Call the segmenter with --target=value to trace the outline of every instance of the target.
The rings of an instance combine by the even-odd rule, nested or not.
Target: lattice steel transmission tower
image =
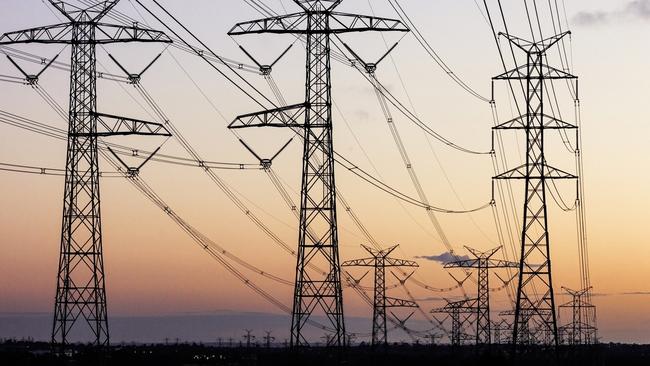
[[[472,323],[474,315],[476,317],[478,306],[478,299],[464,299],[466,300],[454,301],[445,300],[448,302],[443,307],[435,308],[430,311],[435,316],[435,314],[446,314],[451,320],[451,331],[450,340],[452,346],[460,346],[463,342],[471,340],[473,337],[465,332],[467,325]]]
[[[92,332],[95,346],[105,346],[109,344],[109,335],[105,285],[100,208],[100,179],[98,161],[98,138],[117,135],[147,135],[170,136],[169,132],[163,125],[104,114],[97,112],[96,89],[97,72],[96,67],[96,46],[102,44],[132,42],[172,42],[164,33],[140,27],[136,24],[129,26],[107,24],[100,21],[120,0],[106,1],[84,8],[61,1],[48,0],[66,19],[67,23],[53,25],[6,33],[0,37],[0,45],[31,43],[48,44],[66,44],[71,46],[71,62],[68,141],[66,166],[61,243],[52,335],[52,343],[64,348],[70,341],[72,327],[81,319],[86,323]]]
[[[271,348],[271,344],[274,340],[275,342],[275,336],[274,338],[271,334],[273,333],[270,331],[265,331],[265,336],[263,337],[264,343],[265,341],[265,346],[267,349]]]
[[[416,308],[419,306],[414,302],[386,296],[386,273],[385,271],[387,267],[420,267],[417,263],[413,261],[399,259],[388,257],[398,246],[396,245],[384,250],[375,250],[363,245],[361,246],[373,257],[346,261],[340,266],[370,267],[374,269],[374,287],[373,310],[372,343],[373,346],[384,345],[388,345],[386,314],[386,309],[399,307]]]
[[[332,34],[369,31],[409,31],[397,20],[336,12],[334,10],[343,0],[294,0],[302,12],[236,24],[228,34],[233,35],[269,33],[282,34],[295,34],[306,37],[306,98],[304,103],[239,116],[228,128],[261,127],[289,127],[295,129],[301,128],[304,141],[298,249],[290,343],[292,347],[306,346],[310,345],[303,334],[302,329],[315,311],[324,313],[333,334],[329,339],[330,346],[345,346],[345,334],[338,243],[334,165],[334,153],[332,115],[330,38]],[[324,274],[315,267],[324,267]],[[304,123],[298,122],[303,117]]]
[[[563,289],[572,297],[571,301],[560,305],[558,311],[561,313],[563,309],[571,312],[571,322],[560,327],[560,332],[563,342],[570,345],[588,345],[597,343],[597,330],[588,320],[592,317],[596,307],[588,301],[588,294],[591,290],[591,288],[582,289],[578,291],[563,287]]]
[[[246,341],[246,348],[251,348],[252,342],[257,338],[252,334],[252,330],[248,329],[246,329],[244,330],[245,334],[241,337]]]
[[[528,329],[528,322],[531,321],[540,327],[535,330],[545,335],[532,337],[550,345],[558,345],[557,321],[552,279],[546,196],[547,179],[576,179],[577,177],[547,164],[545,153],[545,130],[577,129],[575,126],[545,114],[545,94],[546,84],[555,80],[573,80],[578,78],[568,73],[549,66],[544,63],[546,51],[571,32],[566,32],[538,42],[531,42],[509,35],[501,33],[512,45],[526,53],[526,63],[493,78],[493,80],[516,80],[525,84],[526,113],[514,119],[494,127],[495,130],[524,130],[526,134],[526,161],[523,165],[496,176],[495,179],[519,179],[525,181],[525,198],[523,212],[523,226],[521,238],[521,252],[513,334],[513,342],[515,346],[527,343],[520,337],[522,328]]]
[[[480,252],[467,246],[465,248],[476,258],[472,259],[462,260],[445,263],[444,268],[464,268],[462,269],[475,268],[478,272],[478,283],[476,312],[476,345],[489,344],[491,343],[490,299],[489,298],[490,291],[489,284],[489,273],[490,269],[505,268],[517,268],[519,264],[512,262],[492,259],[492,256],[502,248],[500,247],[495,248],[486,252]]]

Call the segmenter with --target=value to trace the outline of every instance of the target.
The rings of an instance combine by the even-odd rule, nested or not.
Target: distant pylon
[[[372,341],[373,346],[388,344],[386,314],[386,308],[401,307],[417,308],[419,306],[415,302],[411,301],[398,299],[386,296],[385,271],[386,267],[420,267],[417,263],[412,261],[397,259],[388,257],[398,246],[396,245],[384,250],[375,250],[363,245],[361,246],[373,257],[346,261],[341,266],[370,267],[374,268],[374,289],[373,312]]]
[[[322,311],[327,319],[327,326],[333,334],[328,339],[328,345],[341,347],[346,345],[339,257],[336,205],[336,189],[334,175],[334,152],[332,118],[330,41],[331,34],[368,31],[409,31],[400,21],[353,14],[346,14],[332,11],[343,0],[293,0],[303,10],[297,13],[240,23],[234,26],[228,35],[236,35],[265,33],[298,34],[306,36],[306,96],[305,103],[239,116],[228,128],[262,127],[266,126],[302,129],[304,142],[298,250],[290,343],[292,347],[309,346],[302,329],[315,311]],[[297,121],[304,118],[304,123]],[[317,268],[325,267],[322,271]]]
[[[477,314],[478,304],[478,299],[466,299],[464,300],[455,301],[445,300],[448,302],[443,307],[431,309],[431,314],[446,314],[451,320],[451,329],[450,340],[452,346],[460,346],[466,341],[472,340],[473,337],[465,332],[466,325],[472,323],[472,318]]]
[[[246,348],[250,348],[252,344],[252,341],[255,340],[256,337],[252,334],[252,330],[248,329],[244,329],[245,333],[242,337],[246,342]]]
[[[473,259],[461,260],[445,263],[444,268],[475,268],[478,272],[477,304],[476,309],[477,313],[476,326],[476,345],[487,344],[491,344],[490,301],[489,296],[490,292],[489,283],[489,270],[499,268],[517,268],[519,264],[512,262],[492,259],[490,258],[501,249],[501,246],[485,252],[480,252],[467,246],[465,247],[475,258]]]
[[[519,117],[494,127],[495,130],[513,129],[526,131],[526,163],[521,166],[496,176],[495,179],[520,179],[525,181],[525,193],[518,283],[513,334],[513,342],[514,346],[526,344],[527,340],[522,335],[522,329],[527,329],[534,324],[536,333],[532,339],[542,344],[558,346],[558,336],[556,311],[551,272],[550,247],[546,198],[546,182],[551,179],[576,179],[577,177],[547,164],[545,152],[545,130],[576,129],[576,126],[545,114],[544,104],[546,83],[561,79],[577,79],[572,75],[544,64],[545,52],[570,32],[566,32],[538,42],[531,42],[506,34],[501,34],[515,47],[526,53],[526,63],[496,77],[492,80],[517,80],[525,83],[526,113]]]
[[[597,329],[589,323],[588,319],[590,319],[595,311],[595,306],[587,301],[588,295],[591,288],[582,289],[577,291],[563,287],[564,290],[572,297],[571,301],[560,305],[559,308],[560,315],[563,310],[569,310],[571,314],[571,322],[560,327],[560,332],[563,342],[570,345],[584,345],[595,344],[597,341]]]
[[[267,331],[266,330],[265,335],[263,338],[265,342],[265,346],[267,349],[271,347],[271,342],[275,341],[275,337],[271,336],[272,331]]]
[[[427,334],[422,338],[424,338],[428,341],[430,346],[432,346],[436,345],[436,340],[441,338],[442,336],[443,335],[436,333],[432,332]]]
[[[86,322],[93,334],[93,343],[98,346],[109,345],[109,332],[106,299],[101,227],[98,152],[98,138],[117,135],[147,135],[170,136],[169,132],[163,125],[98,113],[96,98],[96,46],[101,44],[131,42],[172,42],[164,33],[140,27],[136,24],[129,26],[107,24],[100,21],[120,0],[104,1],[84,9],[61,1],[49,0],[50,4],[67,19],[66,23],[6,33],[0,37],[0,45],[27,43],[56,44],[67,44],[71,46],[71,57],[69,123],[61,242],[52,337],[53,344],[64,347],[68,344],[70,332],[79,318]]]

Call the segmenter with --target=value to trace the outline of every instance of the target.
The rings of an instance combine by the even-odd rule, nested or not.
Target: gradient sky
[[[574,73],[580,76],[589,248],[600,335],[604,340],[650,342],[650,245],[644,230],[650,204],[647,146],[650,134],[648,104],[650,77],[646,71],[650,61],[647,39],[650,29],[650,1],[566,0]],[[236,280],[192,242],[172,221],[124,180],[108,178],[102,181],[102,206],[109,313],[115,315],[138,316],[212,312],[220,310],[279,312]],[[0,181],[0,313],[51,312],[59,244],[63,178],[1,172]],[[226,127],[234,116],[260,109],[196,57],[171,48],[144,77],[143,84],[205,160],[254,162]],[[200,169],[151,163],[141,175],[182,216],[222,246],[267,271],[292,280],[295,260],[277,247],[236,208]],[[434,63],[411,36],[406,36],[394,53],[394,65],[388,59],[378,70],[379,79],[436,131],[463,146],[489,151],[491,119],[489,104],[476,100],[452,82]],[[365,169],[412,196],[416,196],[370,86],[356,71],[336,63],[333,69],[333,96],[344,117],[334,111],[336,149]],[[459,76],[484,96],[490,93],[490,78],[502,71],[492,34],[474,1],[412,0],[400,2],[430,43]],[[393,111],[398,125],[432,204],[452,208],[481,206],[490,200],[492,168],[488,157],[463,154],[433,141],[430,147],[421,131]],[[375,237],[386,245],[401,244],[395,255],[407,259],[424,255],[438,255],[446,251],[422,209],[405,206],[339,168],[336,181],[347,200]],[[164,4],[218,53],[245,62],[236,42],[225,34],[233,24],[260,16],[243,2],[196,0],[190,2],[165,0]],[[263,171],[217,171],[282,239],[295,246],[298,220],[289,212]],[[0,162],[62,168],[65,162],[65,143],[0,124]],[[574,215],[552,206],[550,222],[555,286],[578,287],[578,265]],[[470,215],[438,215],[447,235],[460,253],[464,245],[486,250],[499,245],[489,210]],[[0,108],[60,127],[66,126],[29,87],[3,83],[0,92]],[[0,32],[58,22],[41,0],[5,0],[0,15]],[[151,120],[135,89],[108,81],[99,81],[99,111]],[[304,99],[303,47],[294,47],[272,73],[290,105]],[[110,52],[132,69],[142,69],[163,47],[127,45],[98,49],[100,69],[119,72],[106,55]],[[244,36],[236,39],[262,61],[272,60],[294,41],[290,36]],[[273,165],[296,201],[300,178],[300,145],[294,142]],[[347,214],[339,213],[341,256],[344,261],[364,255],[358,245],[365,242]],[[271,154],[291,136],[289,131],[242,132],[243,137],[263,155]],[[378,34],[346,35],[345,40],[367,59],[379,58],[386,46]],[[49,70],[39,84],[66,107],[68,87],[66,72]],[[436,262],[422,261],[417,277],[436,287],[453,286],[453,281]],[[529,35],[521,1],[503,1],[513,34]],[[345,311],[349,316],[369,316],[369,309],[354,292],[345,290]],[[572,170],[572,156],[555,140],[548,155],[561,169]],[[292,290],[250,274],[252,279],[290,305]],[[502,121],[513,115],[504,85],[497,85],[496,96]],[[345,0],[341,11],[371,13],[367,0]],[[63,47],[26,45],[20,48],[49,58],[60,52]],[[427,308],[437,306],[441,295],[410,287]],[[570,96],[559,93],[564,119],[574,121]],[[395,16],[387,1],[373,0],[373,9],[378,15]],[[208,103],[170,55],[182,63],[219,112]],[[187,156],[173,139],[163,146],[163,153]],[[296,8],[289,0],[266,0],[273,9]],[[117,9],[139,19],[131,1],[123,0]],[[260,75],[244,74],[270,96],[271,92]],[[510,161],[518,161],[517,139],[508,139]],[[0,75],[17,73],[5,58],[1,58]],[[492,309],[506,309],[505,296],[495,295]],[[155,142],[139,139],[127,141],[143,148],[156,147]],[[574,200],[572,185],[560,187],[567,201]],[[550,20],[541,20],[547,34],[552,33]],[[399,40],[401,35],[388,35],[387,43]],[[29,71],[37,71],[38,65],[24,64]],[[146,18],[156,29],[161,26]]]

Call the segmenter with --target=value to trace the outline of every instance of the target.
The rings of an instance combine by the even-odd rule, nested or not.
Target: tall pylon
[[[485,252],[481,252],[466,246],[465,248],[475,257],[472,259],[462,260],[445,263],[444,268],[464,268],[462,269],[475,268],[478,272],[478,283],[476,311],[477,318],[476,321],[476,345],[492,344],[491,339],[490,302],[489,273],[490,269],[503,268],[518,268],[518,263],[493,259],[492,258],[501,248],[501,246]]]
[[[306,98],[303,103],[240,116],[232,122],[228,128],[263,127],[287,127],[302,130],[304,140],[298,248],[290,343],[292,347],[309,346],[302,329],[315,311],[324,313],[332,333],[328,340],[329,346],[341,347],[346,345],[338,243],[332,114],[330,38],[332,34],[369,31],[409,31],[399,20],[336,12],[334,10],[343,0],[293,0],[303,10],[297,13],[236,24],[228,34],[232,36],[236,35],[270,33],[279,34],[297,34],[306,37]],[[297,121],[304,118],[304,123]],[[323,271],[316,269],[323,267]]]
[[[370,267],[374,269],[374,290],[373,309],[372,346],[384,345],[388,345],[386,314],[386,309],[399,307],[416,308],[419,306],[414,302],[386,296],[386,275],[385,271],[387,267],[420,267],[417,263],[413,261],[391,258],[388,256],[399,246],[397,245],[384,250],[376,250],[363,245],[361,246],[372,256],[369,258],[365,258],[346,261],[340,266]]]
[[[81,318],[92,331],[94,346],[105,346],[109,345],[109,334],[105,284],[100,207],[100,178],[98,162],[98,138],[119,135],[146,135],[171,136],[164,125],[105,114],[97,113],[96,86],[96,46],[102,44],[132,42],[172,42],[164,33],[140,27],[136,24],[129,26],[107,24],[100,21],[120,0],[104,1],[88,8],[72,5],[63,1],[48,0],[50,4],[67,19],[67,23],[41,27],[6,33],[0,37],[0,45],[32,43],[47,44],[66,44],[71,46],[71,63],[68,141],[63,206],[62,231],[52,334],[52,344],[64,348],[69,344],[73,327]]]
[[[547,179],[577,179],[575,175],[563,171],[547,164],[545,150],[545,130],[576,129],[576,126],[545,114],[544,104],[546,83],[556,80],[575,80],[576,76],[549,66],[544,63],[546,51],[571,32],[566,32],[538,42],[531,42],[511,35],[500,33],[513,45],[526,54],[526,63],[493,78],[493,80],[516,80],[525,83],[526,114],[494,127],[494,130],[516,129],[526,131],[526,161],[523,165],[496,176],[495,179],[519,179],[525,181],[525,193],[523,212],[523,227],[521,237],[521,249],[519,263],[519,274],[513,331],[513,345],[517,346],[526,344],[529,338],[543,344],[557,346],[559,341],[552,278],[546,195]],[[522,337],[522,330],[535,325],[533,337]]]

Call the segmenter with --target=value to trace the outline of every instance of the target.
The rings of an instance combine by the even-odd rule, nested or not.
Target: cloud
[[[605,12],[584,12],[584,11],[576,14],[573,18],[573,24],[580,25],[584,26],[602,24],[608,22],[609,14]]]
[[[446,252],[439,255],[419,256],[414,257],[417,259],[423,259],[436,262],[445,263],[458,260],[467,260],[470,258],[467,256],[455,256],[448,252]]]
[[[593,298],[594,297],[600,297],[621,296],[650,296],[650,291],[632,291],[628,292],[610,293],[592,293]]]
[[[636,291],[634,292],[625,292],[620,294],[623,295],[640,295],[645,296],[650,295],[650,292],[648,291]]]
[[[352,113],[355,117],[357,120],[364,121],[368,121],[370,117],[370,115],[367,110],[363,109],[357,109],[352,112]]]
[[[574,16],[572,20],[574,24],[582,26],[600,25],[616,21],[624,21],[632,19],[647,21],[650,21],[650,0],[633,0],[627,2],[623,7],[610,11],[581,11]]]

